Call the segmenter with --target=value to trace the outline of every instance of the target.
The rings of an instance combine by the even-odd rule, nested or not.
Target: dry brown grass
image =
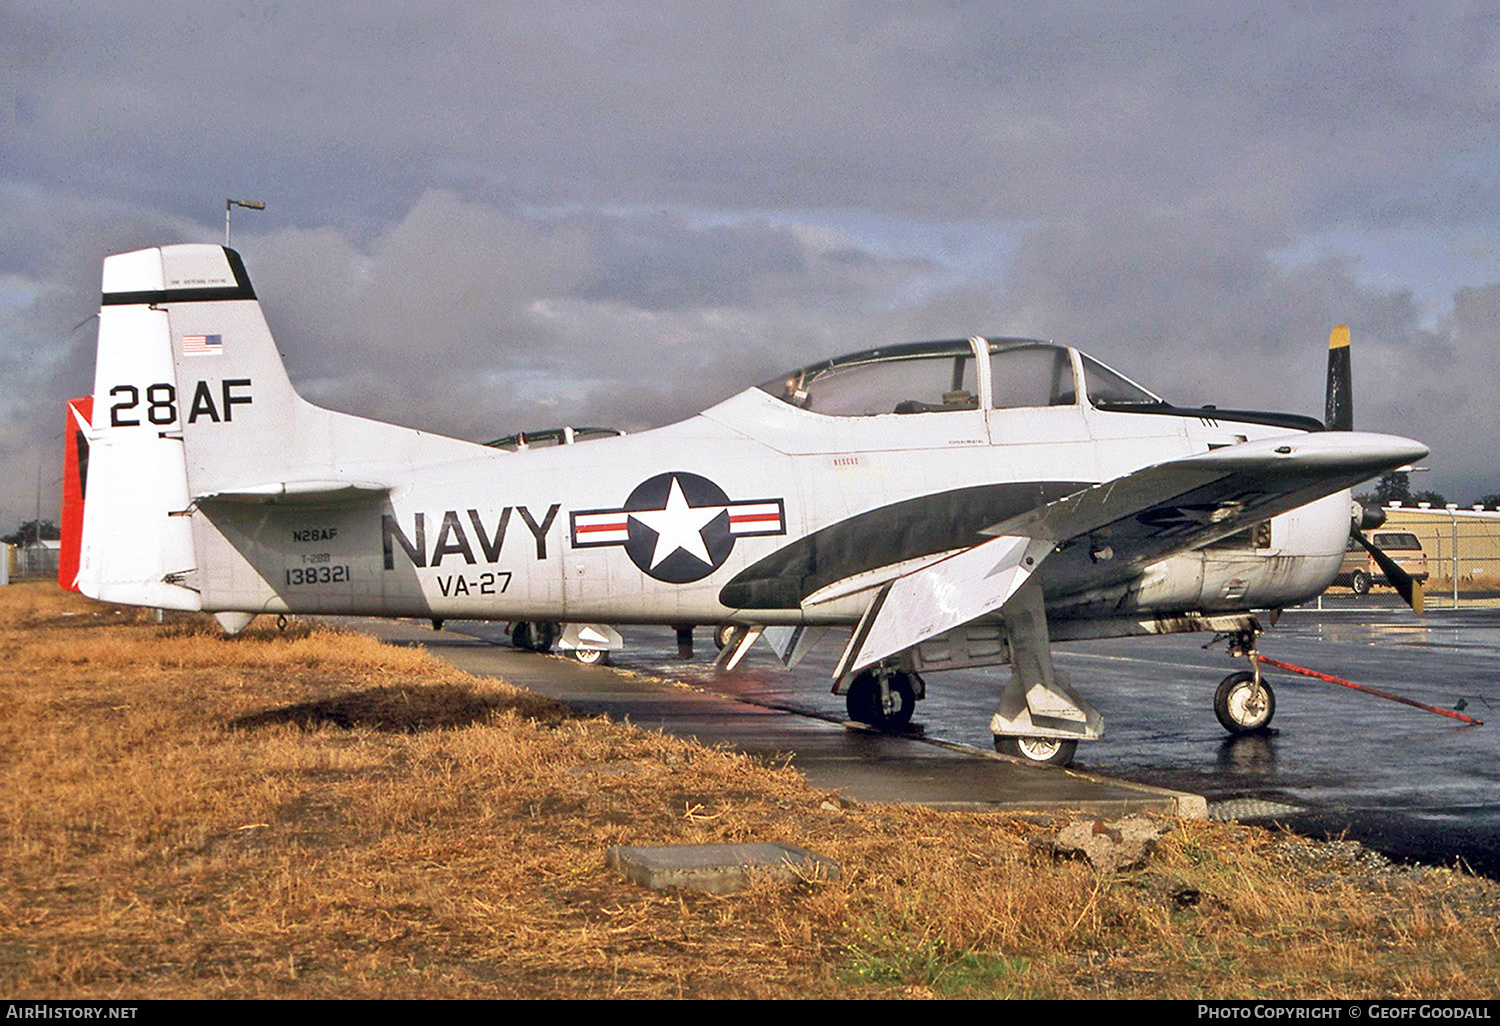
[[[1238,825],[1177,823],[1143,869],[1109,878],[1052,856],[1048,841],[1062,821],[854,806],[809,788],[796,772],[570,712],[500,683],[467,676],[419,652],[302,624],[281,635],[269,624],[227,640],[205,619],[155,616],[91,603],[42,584],[0,590],[0,991],[30,997],[823,997],[863,996],[1222,997],[1491,996],[1500,971],[1497,885],[1450,871],[1373,871],[1356,845],[1321,845]],[[777,840],[804,845],[839,861],[842,880],[764,881],[736,897],[643,891],[603,867],[609,844]]]

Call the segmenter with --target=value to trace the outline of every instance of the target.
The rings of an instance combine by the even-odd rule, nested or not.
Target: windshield
[[[1087,355],[1082,355],[1085,383],[1089,398],[1095,405],[1114,404],[1145,405],[1161,405],[1165,401]]]

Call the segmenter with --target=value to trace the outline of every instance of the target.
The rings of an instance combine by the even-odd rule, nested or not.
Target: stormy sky
[[[792,366],[883,343],[984,334],[1033,335],[1079,346],[1176,402],[1322,413],[1326,333],[1337,322],[1353,326],[1358,427],[1414,435],[1434,450],[1414,484],[1464,503],[1499,489],[1500,179],[1500,10],[1487,3],[659,3],[43,3],[0,3],[0,527],[34,515],[39,481],[44,517],[57,510],[63,399],[91,390],[100,261],[107,253],[178,241],[222,242],[225,197],[264,200],[265,212],[236,211],[234,234],[298,388],[322,405],[474,439],[566,423],[642,428],[670,422]]]

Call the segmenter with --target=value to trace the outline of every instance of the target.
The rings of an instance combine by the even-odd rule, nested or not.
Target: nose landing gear
[[[1258,631],[1252,629],[1233,633],[1229,639],[1230,655],[1248,658],[1252,670],[1232,673],[1221,682],[1216,691],[1214,703],[1215,714],[1222,726],[1232,734],[1240,735],[1266,730],[1275,714],[1276,704],[1274,690],[1261,676],[1259,656],[1256,645]]]
[[[1274,690],[1264,680],[1256,681],[1257,673],[1240,671],[1226,676],[1217,689],[1214,702],[1215,714],[1222,726],[1232,734],[1245,734],[1266,729],[1274,716],[1276,704]]]

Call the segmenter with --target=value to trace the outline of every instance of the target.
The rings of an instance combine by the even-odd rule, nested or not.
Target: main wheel
[[[1351,575],[1351,588],[1355,595],[1363,595],[1368,593],[1371,588],[1371,577],[1366,571],[1358,570]]]
[[[721,624],[715,628],[713,635],[714,643],[718,649],[722,651],[729,643],[735,628],[735,624]]]
[[[1214,706],[1216,716],[1223,727],[1232,734],[1245,734],[1264,729],[1270,724],[1275,712],[1275,695],[1269,684],[1263,678],[1257,690],[1254,675],[1246,670],[1228,675],[1221,683],[1216,692]]]
[[[538,622],[533,625],[532,649],[537,652],[550,653],[560,633],[560,628],[558,624],[551,622]]]
[[[909,676],[904,673],[893,674],[888,679],[889,703],[882,701],[879,680],[873,672],[866,671],[855,678],[846,694],[846,707],[851,720],[888,730],[904,727],[910,721],[915,705],[915,691]]]
[[[531,624],[526,621],[518,621],[512,625],[510,635],[512,647],[524,650],[532,650],[532,631]]]
[[[1076,754],[1077,741],[1053,738],[997,736],[993,739],[997,752],[1041,765],[1066,766],[1071,764]]]

